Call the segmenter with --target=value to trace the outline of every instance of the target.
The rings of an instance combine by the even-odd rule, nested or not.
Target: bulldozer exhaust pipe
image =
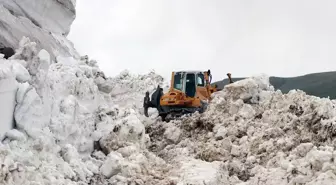
[[[231,77],[231,73],[227,73],[227,74],[229,81],[230,85],[232,83],[234,83]]]

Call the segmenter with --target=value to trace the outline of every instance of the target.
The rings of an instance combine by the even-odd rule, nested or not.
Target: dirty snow
[[[334,160],[335,155],[334,144],[336,140],[334,122],[336,113],[335,104],[331,100],[308,96],[304,92],[293,90],[287,94],[283,94],[279,91],[275,91],[268,81],[266,76],[262,75],[258,77],[253,77],[233,84],[227,85],[223,91],[215,93],[212,101],[204,115],[196,114],[191,117],[182,118],[171,123],[155,123],[148,127],[152,141],[151,151],[161,156],[164,160],[177,166],[186,166],[185,161],[176,159],[188,157],[194,160],[187,169],[180,172],[181,184],[203,184],[237,184],[241,185],[268,184],[336,184],[335,171],[336,164]],[[177,133],[181,133],[179,139],[170,139]],[[216,167],[215,163],[223,167]],[[167,131],[170,136],[166,136]],[[203,163],[203,167],[198,167]]]

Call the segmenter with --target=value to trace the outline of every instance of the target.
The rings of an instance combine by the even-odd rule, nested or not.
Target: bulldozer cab
[[[175,90],[180,91],[185,94],[186,94],[187,97],[194,97],[197,95],[197,91],[199,91],[206,96],[206,88],[210,83],[208,79],[208,72],[196,71],[179,71],[177,72],[172,72],[171,85],[171,91]]]

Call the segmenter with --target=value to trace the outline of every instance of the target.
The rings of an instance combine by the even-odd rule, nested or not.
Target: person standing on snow
[[[144,106],[144,113],[146,117],[149,117],[148,113],[149,103],[150,103],[149,92],[147,91],[145,96],[144,99],[143,108]]]

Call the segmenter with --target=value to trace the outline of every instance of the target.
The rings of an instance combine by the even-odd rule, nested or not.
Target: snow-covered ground
[[[0,26],[0,40],[4,45],[8,44],[17,46],[15,55],[5,61],[0,55],[0,120],[1,128],[0,135],[5,138],[0,144],[0,184],[9,185],[23,184],[28,185],[81,185],[85,184],[96,185],[224,185],[237,184],[241,185],[298,184],[336,184],[335,137],[336,105],[335,101],[306,95],[304,92],[294,90],[284,95],[269,85],[268,77],[263,75],[246,79],[226,86],[223,91],[215,93],[206,112],[165,123],[158,118],[155,109],[151,109],[149,119],[143,115],[142,102],[146,91],[153,92],[159,84],[166,90],[170,79],[164,79],[153,71],[143,75],[138,75],[125,71],[113,77],[106,77],[95,60],[90,60],[88,56],[79,57],[71,42],[58,32],[67,32],[73,15],[55,9],[55,15],[46,16],[47,23],[40,19],[42,2],[36,0],[25,10],[20,10],[24,7],[24,2],[18,0],[4,3],[0,10]],[[44,5],[60,2],[58,8],[75,6],[75,0],[47,0]],[[57,16],[65,16],[67,21],[57,22]],[[40,23],[41,28],[34,26],[33,19]],[[13,35],[9,35],[10,28],[14,30]],[[15,128],[10,128],[14,118]],[[28,38],[21,37],[28,32]],[[21,32],[22,25],[27,28]],[[47,29],[52,29],[50,35]]]

